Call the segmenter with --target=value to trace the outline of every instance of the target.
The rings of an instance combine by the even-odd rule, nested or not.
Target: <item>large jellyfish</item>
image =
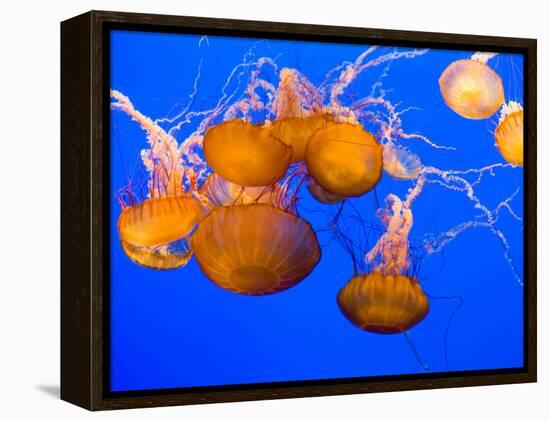
[[[336,195],[348,197],[360,196],[371,190],[381,178],[382,166],[382,147],[371,134],[364,130],[362,126],[348,123],[331,123],[316,131],[308,143],[306,154],[306,160],[308,171],[312,178],[325,190]]]
[[[267,204],[252,204],[236,206],[216,207],[201,223],[191,239],[191,245],[198,263],[205,275],[217,285],[232,292],[248,295],[263,295],[276,293],[288,289],[301,281],[313,270],[320,258],[321,252],[315,233],[307,221],[293,214]]]
[[[209,128],[204,137],[204,155],[207,163],[221,176],[232,183],[245,186],[264,186],[274,183],[285,174],[289,166],[292,154],[292,148],[271,135],[269,129],[259,125],[255,125],[238,119],[234,119]]]
[[[502,107],[499,123],[495,131],[496,146],[505,160],[512,164],[519,166],[523,166],[523,134],[524,130],[523,119],[523,109],[518,102],[512,101]]]
[[[446,104],[455,112],[463,117],[471,119],[481,119],[490,117],[497,111],[504,102],[504,90],[500,76],[485,63],[495,55],[491,53],[475,53],[471,59],[455,61],[446,68],[439,79],[440,89]]]

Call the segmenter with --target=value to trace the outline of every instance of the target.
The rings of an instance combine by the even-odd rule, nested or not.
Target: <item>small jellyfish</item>
[[[208,129],[205,135],[203,144],[205,160],[212,169],[225,179],[238,185],[247,186],[266,186],[275,182],[284,175],[289,166],[293,148],[270,135],[270,131],[268,127],[253,124],[237,119],[233,119],[212,127]]]
[[[390,142],[388,142],[383,147],[383,167],[385,172],[395,179],[404,181],[417,178],[421,171],[422,167],[419,157],[405,149]]]
[[[447,105],[460,116],[471,119],[481,119],[491,117],[500,107],[504,101],[504,93],[502,81],[499,75],[490,68],[485,62],[491,55],[476,54],[472,59],[454,61],[446,68],[439,79],[439,84],[442,95]]]
[[[198,202],[189,195],[173,196],[146,200],[142,203],[124,208],[119,217],[117,224],[120,240],[137,247],[155,247],[171,243],[188,235],[198,222],[202,213]]]
[[[311,137],[316,131],[330,122],[335,121],[331,114],[315,114],[305,117],[288,117],[279,119],[273,122],[271,126],[271,131],[272,135],[293,148],[292,162],[297,162],[304,161],[306,151],[307,143]]]
[[[313,269],[319,261],[321,252],[316,235],[308,222],[297,216],[267,204],[253,204],[249,205],[217,207],[201,222],[191,238],[191,245],[200,268],[213,283],[229,291],[246,295],[264,295],[276,293],[288,289],[303,280]]]
[[[408,254],[409,248],[408,236],[413,224],[413,215],[409,205],[419,190],[413,188],[404,202],[394,194],[389,194],[386,201],[386,208],[379,211],[379,215],[387,231],[380,237],[372,249],[365,255],[364,260],[372,266],[368,273],[357,274],[356,268],[354,276],[340,291],[337,298],[338,305],[346,318],[355,325],[366,331],[383,334],[392,334],[406,331],[421,321],[429,311],[429,302],[418,282],[408,272],[410,265]]]
[[[341,123],[331,123],[316,131],[309,141],[306,152],[306,161],[309,174],[322,188],[333,194],[346,197],[355,197],[360,196],[371,190],[380,181],[382,169],[382,148],[375,138],[359,124]]]
[[[128,97],[112,89],[111,96],[114,100],[112,107],[123,111],[135,120],[147,134],[148,148],[141,150],[141,158],[145,169],[149,174],[147,183],[148,199],[140,203],[140,197],[130,184],[120,191],[117,197],[122,209],[117,225],[122,249],[131,261],[145,267],[161,270],[178,268],[186,264],[190,259],[192,254],[185,239],[203,216],[200,204],[193,196],[196,192],[197,181],[202,175],[203,170],[200,165],[196,167],[192,164],[200,163],[200,157],[194,148],[195,142],[190,143],[181,148],[179,144],[170,131],[167,132],[154,121],[137,110]]]
[[[352,323],[363,330],[380,334],[392,334],[404,332],[420,322],[427,315],[429,308],[429,302],[420,285],[413,279],[404,275],[383,274],[378,272],[372,272],[368,274],[359,275],[351,279],[338,293],[337,302],[344,316]]]
[[[333,194],[327,191],[312,179],[310,179],[307,184],[308,190],[313,197],[318,201],[325,204],[334,204],[339,203],[345,200],[345,197]]]
[[[159,247],[141,247],[135,246],[125,241],[121,241],[121,245],[124,252],[133,262],[144,267],[157,270],[163,270],[176,269],[186,265],[192,256],[192,251],[188,248],[182,252],[172,250],[167,244]]]
[[[237,185],[224,179],[215,172],[207,178],[199,189],[199,193],[206,198],[211,207],[220,206],[239,205],[243,205],[255,203],[263,203],[275,205],[285,208],[286,202],[284,192],[279,183],[275,183],[271,185],[254,187]]]
[[[496,146],[505,160],[512,164],[519,166],[523,166],[523,135],[524,131],[523,120],[523,109],[519,103],[511,101],[503,106],[498,125],[495,131]]]

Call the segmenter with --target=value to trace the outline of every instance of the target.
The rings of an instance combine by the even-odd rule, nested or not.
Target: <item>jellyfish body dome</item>
[[[505,160],[512,164],[519,166],[523,166],[523,134],[524,130],[523,119],[523,110],[520,104],[515,102],[511,102],[503,107],[499,123],[495,131],[496,146]]]
[[[146,200],[139,204],[124,208],[119,217],[117,225],[119,234],[121,240],[137,247],[154,247],[169,244],[188,235],[199,221],[201,214],[201,210],[197,201],[187,194],[182,196],[172,196]]]
[[[201,222],[191,238],[191,246],[201,270],[216,285],[232,292],[247,295],[264,295],[276,293],[288,289],[301,281],[313,270],[320,258],[320,248],[315,234],[310,225],[303,219],[273,206],[265,204],[252,204],[249,205],[217,207]]]
[[[123,250],[130,260],[137,264],[147,268],[158,270],[167,270],[180,268],[188,263],[192,256],[192,251],[188,249],[182,252],[172,250],[167,244],[160,247],[141,247],[135,246],[125,241],[121,241],[121,245]]]
[[[308,142],[306,153],[306,161],[309,174],[322,188],[333,194],[346,197],[355,197],[360,196],[369,191],[379,182],[383,166],[382,147],[371,134],[364,130],[361,125],[348,123],[331,123],[316,131]]]
[[[219,206],[242,205],[257,203],[261,203],[275,205],[285,209],[287,205],[284,191],[279,183],[275,183],[267,186],[248,187],[235,184],[224,179],[216,173],[212,173],[204,182],[198,191],[208,200],[211,207]]]
[[[312,135],[319,129],[335,119],[329,114],[314,114],[306,117],[285,117],[274,121],[271,126],[271,132],[273,136],[279,139],[286,144],[292,147],[293,151],[292,156],[292,162],[305,161],[305,156],[307,144]]]
[[[447,105],[455,112],[463,117],[471,119],[481,119],[491,117],[500,107],[504,101],[504,93],[502,81],[499,75],[492,70],[488,65],[481,61],[469,59],[467,60],[459,60],[452,63],[444,70],[439,80],[439,84],[442,95]]]
[[[383,146],[383,167],[385,172],[393,178],[397,180],[408,180],[416,178],[420,174],[422,167],[419,157],[402,147],[394,145],[390,141]]]
[[[404,332],[420,322],[429,311],[429,302],[420,285],[413,279],[404,275],[387,275],[377,272],[355,276],[341,289],[337,297],[338,304],[345,317],[353,324],[363,330],[381,334],[392,334]]]
[[[241,186],[266,186],[275,182],[284,175],[289,166],[292,154],[292,148],[270,134],[269,128],[245,122],[239,119],[234,119],[209,128],[205,134],[203,144],[205,160],[212,169],[226,180]]]

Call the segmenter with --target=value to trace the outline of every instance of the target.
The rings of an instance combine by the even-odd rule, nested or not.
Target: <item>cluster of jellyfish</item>
[[[447,106],[465,119],[487,119],[499,112],[494,142],[505,161],[479,169],[443,170],[422,164],[420,158],[403,145],[403,140],[417,139],[435,148],[444,148],[421,135],[408,133],[403,129],[399,110],[379,91],[345,106],[341,97],[347,86],[364,70],[400,59],[412,59],[427,52],[419,49],[376,55],[377,47],[370,47],[353,62],[347,62],[331,70],[322,86],[315,86],[295,68],[278,68],[273,60],[266,57],[241,63],[234,72],[246,67],[251,73],[248,82],[239,96],[224,87],[221,98],[213,108],[198,112],[185,109],[175,117],[155,121],[137,111],[128,97],[116,90],[111,90],[112,108],[126,113],[146,131],[148,146],[140,154],[148,175],[146,198],[141,198],[127,186],[117,194],[122,208],[117,227],[123,251],[134,263],[157,270],[173,270],[184,266],[193,256],[206,277],[218,286],[234,293],[253,296],[275,294],[297,285],[311,273],[321,259],[321,248],[313,226],[296,212],[300,189],[306,189],[321,206],[334,206],[350,199],[372,194],[384,172],[395,180],[412,183],[405,198],[390,193],[377,214],[385,230],[373,246],[361,256],[352,256],[354,263],[360,261],[367,270],[358,271],[355,264],[353,276],[338,292],[337,303],[344,317],[362,330],[382,334],[404,333],[423,320],[429,311],[430,303],[411,267],[409,236],[413,223],[412,204],[429,182],[464,194],[485,218],[468,221],[435,237],[424,245],[426,253],[436,252],[463,231],[475,226],[487,227],[502,242],[505,257],[521,285],[521,276],[515,271],[505,236],[495,225],[500,211],[506,209],[519,220],[509,205],[512,196],[491,211],[475,195],[475,182],[469,181],[468,175],[480,176],[499,167],[523,166],[523,110],[518,102],[505,102],[501,77],[486,64],[495,54],[477,53],[467,60],[459,60],[449,64],[439,79],[440,91]],[[196,122],[196,130],[180,143],[175,138],[181,127]],[[275,72],[279,82],[274,84],[261,76],[266,67]],[[161,124],[174,124],[168,131]]]

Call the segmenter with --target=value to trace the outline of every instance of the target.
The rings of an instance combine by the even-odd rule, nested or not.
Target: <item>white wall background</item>
[[[550,420],[550,367],[548,363],[548,329],[550,299],[546,279],[550,265],[550,229],[544,217],[549,216],[550,149],[547,143],[550,64],[550,32],[548,3],[542,0],[507,1],[457,0],[444,1],[402,0],[319,0],[311,1],[287,0],[257,1],[235,0],[199,0],[187,1],[151,0],[42,1],[12,0],[2,4],[0,67],[0,284],[0,419],[4,421],[37,420],[73,421],[88,420],[151,421],[237,420],[242,421],[347,420],[500,421],[529,421]],[[538,38],[539,150],[539,384],[332,397],[95,413],[90,413],[58,400],[59,346],[59,109],[59,22],[89,9],[130,11],[367,27],[526,37]]]

